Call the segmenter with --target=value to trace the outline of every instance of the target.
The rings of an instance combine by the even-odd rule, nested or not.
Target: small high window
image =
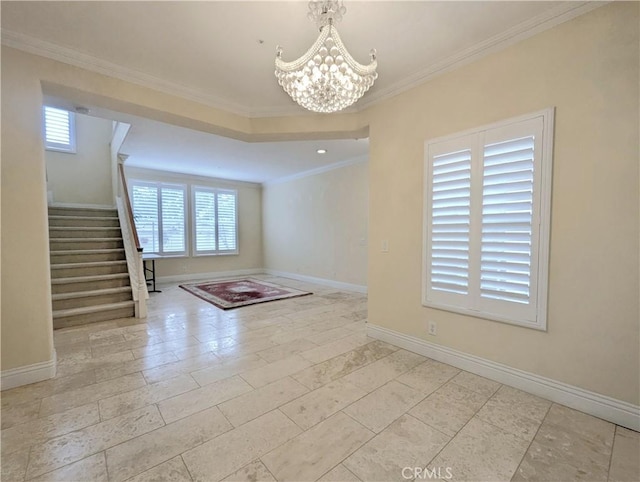
[[[45,139],[45,149],[50,150],[72,153],[76,153],[75,118],[75,114],[65,110],[48,106],[44,106],[43,111]]]

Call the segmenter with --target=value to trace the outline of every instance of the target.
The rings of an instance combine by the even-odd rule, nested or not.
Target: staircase
[[[116,209],[94,209],[49,207],[49,225],[53,318],[53,329],[134,316],[134,305],[118,216]]]

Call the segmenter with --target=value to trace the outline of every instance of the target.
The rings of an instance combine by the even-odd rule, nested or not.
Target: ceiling
[[[249,143],[141,118],[129,119],[132,127],[121,149],[121,153],[126,153],[129,157],[126,162],[127,166],[176,172],[217,178],[260,183],[279,180],[311,171],[320,170],[328,166],[355,161],[366,158],[368,151],[368,139],[348,139],[321,141],[302,141]],[[317,149],[326,149],[326,154],[318,154]]]
[[[253,117],[307,113],[278,86],[273,72],[276,46],[283,46],[285,61],[297,58],[311,46],[318,34],[316,26],[306,18],[307,1],[204,1],[196,2],[164,1],[142,2],[90,1],[57,2],[3,1],[1,5],[2,43],[21,49],[246,116]],[[370,48],[377,48],[379,77],[372,89],[351,109],[361,109],[437,75],[595,8],[601,4],[596,2],[496,1],[459,2],[455,1],[347,1],[347,12],[338,29],[345,44],[355,59],[367,63]],[[366,141],[326,141],[327,155],[320,157],[314,152],[319,142],[267,143],[248,144],[146,120],[137,120],[125,145],[132,164],[170,170],[261,182],[360,156],[367,151]]]

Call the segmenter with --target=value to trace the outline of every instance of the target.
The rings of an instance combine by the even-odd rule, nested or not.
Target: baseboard
[[[98,209],[111,210],[116,209],[116,205],[93,204],[83,203],[67,203],[53,202],[49,202],[48,206],[54,208],[67,208],[90,209]]]
[[[209,279],[215,279],[227,277],[232,277],[253,275],[265,273],[263,269],[257,268],[259,269],[248,269],[227,271],[223,271],[200,273],[196,273],[180,275],[176,275],[157,277],[156,280],[157,283],[182,282],[187,281],[195,281]]]
[[[188,274],[157,277],[156,282],[163,283],[193,281],[208,279],[215,279],[227,277],[247,276],[261,274],[265,274],[293,279],[300,281],[308,282],[343,290],[367,294],[367,287],[363,286],[326,279],[313,277],[289,272],[267,269],[255,268],[257,269],[249,269]]]
[[[353,284],[332,280],[303,275],[296,273],[287,272],[269,269],[265,269],[263,272],[270,275],[293,279],[300,281],[308,282],[331,287],[342,290],[367,294],[367,286]]]
[[[636,431],[640,431],[640,406],[609,397],[561,382],[471,355],[418,338],[375,325],[367,324],[367,334],[372,337],[436,360],[519,389]]]
[[[56,373],[56,352],[54,350],[52,359],[47,361],[21,367],[5,370],[0,373],[0,378],[1,390],[5,390],[49,379],[54,377]]]

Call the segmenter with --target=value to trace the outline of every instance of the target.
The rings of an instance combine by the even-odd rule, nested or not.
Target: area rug
[[[290,288],[252,278],[225,280],[180,285],[180,287],[192,294],[222,309],[227,310],[258,303],[267,302],[309,295],[313,293]]]

